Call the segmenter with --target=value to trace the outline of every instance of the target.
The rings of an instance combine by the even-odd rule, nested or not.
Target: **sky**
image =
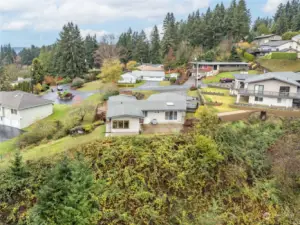
[[[106,34],[110,34],[119,35],[130,27],[134,30],[142,30],[143,28],[148,35],[150,33],[154,25],[162,26],[162,22],[167,12],[173,12],[177,20],[186,19],[188,14],[198,9],[204,12],[209,6],[212,7],[221,2],[221,0],[0,0],[0,43],[1,45],[10,43],[13,47],[27,47],[33,44],[39,46],[53,44],[57,39],[60,31],[63,25],[70,21],[78,24],[82,35],[92,34],[96,34],[98,38]],[[246,0],[248,8],[251,10],[252,20],[258,17],[272,16],[280,3],[284,3],[288,0]],[[229,5],[231,0],[223,0],[225,7]]]

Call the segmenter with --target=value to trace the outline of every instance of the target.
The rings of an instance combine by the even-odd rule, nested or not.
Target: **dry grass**
[[[257,61],[264,67],[270,71],[275,72],[292,71],[296,72],[300,71],[300,60],[290,60],[272,59],[258,59]]]

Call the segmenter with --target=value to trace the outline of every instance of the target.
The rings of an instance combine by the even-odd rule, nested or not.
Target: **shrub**
[[[119,84],[116,86],[121,87],[134,87],[134,85],[132,84]]]
[[[110,98],[109,97],[117,95],[119,95],[119,91],[108,91],[110,92],[106,92],[103,97],[103,100],[106,101]]]
[[[246,60],[251,62],[255,60],[255,56],[247,52],[245,52],[244,55],[244,57]]]
[[[134,96],[139,100],[140,100],[144,99],[145,95],[144,94],[139,92],[136,92],[132,95]]]
[[[85,74],[84,77],[85,82],[89,82],[93,81],[97,79],[96,75],[93,73],[88,73],[90,74]]]
[[[80,78],[75,78],[72,82],[71,87],[74,88],[79,88],[83,86],[84,84],[84,80]]]
[[[103,125],[104,125],[104,121],[100,120],[102,121],[97,121],[93,123],[93,126],[96,127]]]
[[[45,83],[42,85],[42,91],[47,91],[49,89],[49,85]]]
[[[175,83],[177,79],[175,77],[171,77],[173,78],[170,78],[170,83],[173,84]]]
[[[271,53],[271,59],[281,59],[292,60],[296,60],[297,58],[297,53],[290,53],[278,52],[275,52]]]
[[[198,89],[193,85],[194,86],[190,87],[190,91],[194,91]]]
[[[94,129],[95,128],[93,124],[87,124],[89,125],[85,125],[84,124],[83,129],[86,133],[91,133]]]
[[[55,85],[56,84],[55,79],[53,76],[47,75],[49,76],[45,76],[44,79],[44,83],[48,85]]]
[[[41,84],[39,83],[35,85],[34,88],[34,92],[35,94],[39,94],[42,90],[43,88]]]

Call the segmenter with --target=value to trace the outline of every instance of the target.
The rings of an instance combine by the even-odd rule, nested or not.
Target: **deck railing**
[[[250,90],[244,89],[240,89],[239,92],[240,95],[244,96],[248,96],[252,95],[257,96],[266,96],[282,98],[290,98],[295,99],[293,98],[300,99],[300,93],[282,92],[264,91]]]

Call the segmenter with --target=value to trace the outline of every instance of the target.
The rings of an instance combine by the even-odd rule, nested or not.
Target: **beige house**
[[[0,125],[10,126],[15,128],[22,129],[29,126],[38,120],[42,119],[49,116],[53,113],[53,102],[48,100],[43,99],[32,94],[20,91],[15,91],[11,92],[0,92]]]
[[[260,75],[246,77],[242,82],[242,79],[236,79],[233,87],[232,94],[237,93],[237,98],[236,102],[239,103],[241,96],[248,98],[248,103],[250,104],[272,106],[289,108],[293,107],[298,108],[300,107],[300,74],[292,72],[273,72]]]
[[[106,130],[107,136],[118,135],[122,135],[139,134],[142,130],[141,126],[144,124],[184,124],[187,107],[187,97],[179,94],[171,93],[162,93],[160,94],[155,94],[151,96],[146,100],[138,100],[133,96],[120,95],[118,96],[113,96],[109,98],[107,106],[108,106],[107,115]]]
[[[282,37],[278,35],[274,34],[269,34],[267,35],[263,35],[255,37],[253,43],[257,45],[260,45],[265,44],[271,41],[278,41],[282,40]]]

